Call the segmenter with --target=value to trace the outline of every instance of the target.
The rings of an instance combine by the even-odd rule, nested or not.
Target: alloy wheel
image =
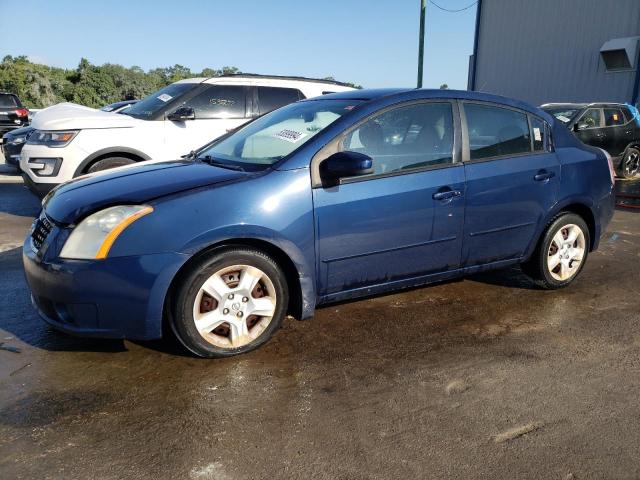
[[[193,319],[197,330],[206,341],[220,348],[235,349],[251,343],[264,332],[272,320],[276,310],[276,292],[273,282],[261,269],[247,265],[233,265],[222,269],[210,276],[200,288],[193,304]]]
[[[579,270],[585,254],[586,244],[584,233],[580,227],[574,224],[567,224],[559,229],[552,239],[551,243],[548,250],[547,263],[547,267],[552,277],[558,281],[566,281],[572,278]]]
[[[631,178],[637,176],[640,171],[640,154],[632,150],[626,157],[624,161],[624,174],[626,178]]]

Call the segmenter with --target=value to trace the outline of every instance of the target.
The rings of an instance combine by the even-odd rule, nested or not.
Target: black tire
[[[198,261],[180,280],[172,305],[171,326],[177,338],[189,351],[201,357],[210,358],[228,357],[252,351],[267,342],[270,338],[281,325],[287,311],[289,298],[288,287],[285,276],[275,261],[261,251],[239,247],[216,252]],[[194,306],[199,293],[206,280],[217,272],[234,265],[246,265],[257,268],[263,272],[271,282],[275,292],[275,311],[270,321],[264,330],[253,341],[237,348],[230,346],[225,348],[215,345],[204,338],[196,327],[194,317]],[[248,315],[245,321],[249,322],[250,318]]]
[[[108,157],[97,161],[88,168],[86,173],[92,173],[109,169],[132,164],[136,162],[130,158],[122,157]]]
[[[622,159],[618,170],[618,174],[621,178],[628,179],[633,179],[638,177],[640,173],[640,149],[630,147],[626,150]]]
[[[586,263],[590,246],[590,240],[589,229],[583,218],[576,214],[564,212],[558,215],[550,222],[530,259],[522,265],[523,271],[540,287],[546,289],[556,289],[564,287],[576,279]],[[567,225],[576,225],[582,231],[584,242],[584,250],[581,261],[575,272],[572,273],[570,278],[563,280],[556,279],[549,267],[548,260],[550,249],[555,235]]]

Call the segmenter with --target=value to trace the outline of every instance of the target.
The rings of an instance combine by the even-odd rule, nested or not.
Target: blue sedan
[[[178,161],[140,164],[79,178],[59,186],[47,196],[23,248],[24,266],[34,305],[44,320],[64,332],[87,336],[140,339],[160,338],[166,325],[191,352],[202,357],[221,357],[247,352],[267,342],[288,314],[304,320],[320,305],[518,264],[543,288],[563,288],[577,277],[612,216],[614,206],[612,162],[604,151],[584,145],[544,111],[515,100],[473,92],[441,90],[387,89],[351,91],[298,102],[267,114]]]

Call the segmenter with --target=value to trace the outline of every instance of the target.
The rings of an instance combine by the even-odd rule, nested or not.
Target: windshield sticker
[[[212,105],[227,106],[231,106],[235,105],[236,101],[231,99],[229,99],[211,98],[208,102]]]
[[[557,116],[558,120],[559,120],[565,123],[567,123],[571,120],[570,119],[563,115],[559,115]]]
[[[162,101],[166,103],[167,102],[173,98],[172,96],[165,93],[162,94],[157,97],[157,98]]]
[[[291,143],[295,143],[307,135],[306,133],[296,131],[287,129],[284,129],[279,132],[274,134],[274,137],[284,140]]]
[[[542,139],[541,132],[540,128],[536,128],[534,127],[533,129],[535,142],[536,141],[541,141]]]

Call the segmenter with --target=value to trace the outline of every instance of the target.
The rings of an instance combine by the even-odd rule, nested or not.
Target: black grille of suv
[[[40,249],[53,228],[53,226],[44,213],[37,219],[31,236],[34,247],[38,250]]]

